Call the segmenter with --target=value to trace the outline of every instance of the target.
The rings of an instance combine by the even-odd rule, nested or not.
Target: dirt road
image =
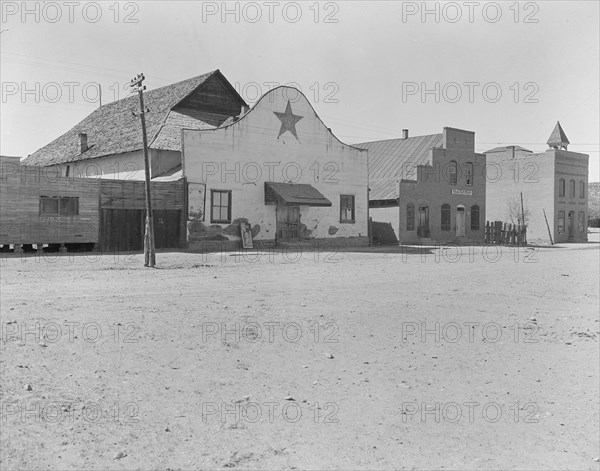
[[[256,254],[158,254],[159,269],[142,268],[142,255],[7,257],[2,260],[0,398],[2,406],[1,469],[216,469],[599,469],[599,247],[598,243],[531,250],[488,249],[435,250],[430,254],[323,252]]]

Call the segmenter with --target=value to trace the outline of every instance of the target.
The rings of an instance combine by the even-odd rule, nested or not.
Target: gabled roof
[[[97,158],[108,155],[117,154],[139,150],[143,148],[140,118],[131,112],[138,114],[140,110],[138,94],[134,94],[126,98],[104,105],[93,112],[69,131],[25,159],[25,165],[40,165],[44,166]],[[149,148],[181,151],[180,138],[181,127],[196,129],[208,129],[216,127],[200,119],[173,111],[175,107],[201,87],[206,82],[213,77],[223,80],[234,99],[245,105],[244,101],[224,77],[218,69],[171,85],[144,92],[144,106],[151,111],[146,113],[146,123]],[[78,133],[87,133],[88,150],[80,154]]]
[[[559,122],[557,122],[555,127],[552,132],[547,142],[550,147],[559,147],[568,145],[570,143]]]
[[[394,199],[398,197],[398,180],[405,179],[416,179],[416,165],[432,163],[430,149],[443,146],[443,134],[434,134],[429,135],[410,137],[406,139],[394,139],[353,144],[356,147],[368,150],[369,160],[369,185],[370,189],[369,196],[369,201]]]
[[[508,149],[514,147],[515,152],[527,152],[531,153],[532,151],[523,147],[516,145],[512,146],[508,146],[498,147],[485,151],[484,154],[500,152],[504,152]]]

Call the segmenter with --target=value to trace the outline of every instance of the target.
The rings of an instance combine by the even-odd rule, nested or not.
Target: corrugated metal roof
[[[369,196],[369,201],[396,199],[398,195],[398,180],[405,179],[416,179],[416,165],[431,163],[430,149],[443,146],[443,134],[432,134],[434,135],[417,136],[404,139],[395,139],[354,144],[354,146],[368,150],[369,160],[369,185],[370,189]]]

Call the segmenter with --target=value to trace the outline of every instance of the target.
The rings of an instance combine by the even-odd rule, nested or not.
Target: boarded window
[[[565,195],[565,180],[561,178],[560,180],[559,178],[559,197],[564,197]]]
[[[340,195],[340,222],[355,222],[355,199],[354,195]]]
[[[575,198],[576,194],[576,185],[575,180],[571,179],[569,183],[569,194],[570,198]]]
[[[452,184],[456,184],[457,182],[457,162],[455,161],[450,161],[449,166],[449,183]]]
[[[579,212],[578,215],[578,231],[580,232],[584,232],[586,228],[585,219],[585,213],[583,212]]]
[[[472,186],[473,184],[473,164],[469,162],[465,164],[465,171],[466,185],[468,186]]]
[[[415,229],[415,207],[413,203],[408,203],[406,209],[406,231],[414,231]]]
[[[77,216],[79,213],[79,197],[56,197],[40,196],[40,216]]]
[[[480,209],[478,205],[474,205],[472,206],[471,207],[471,230],[475,231],[480,229]]]
[[[211,190],[211,223],[231,223],[231,191],[217,190]]]
[[[580,181],[579,188],[579,198],[584,199],[585,197],[585,183],[584,181]]]
[[[450,231],[451,227],[451,209],[449,204],[443,204],[441,208],[441,230],[446,231]]]
[[[559,211],[558,214],[558,232],[560,233],[564,233],[565,231],[565,212],[563,211]]]

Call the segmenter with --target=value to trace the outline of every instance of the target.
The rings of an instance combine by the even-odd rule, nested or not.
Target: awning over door
[[[331,207],[332,203],[316,189],[309,184],[278,183],[272,182],[265,182],[265,204],[270,205],[281,205],[294,206],[299,205],[314,206]]]

